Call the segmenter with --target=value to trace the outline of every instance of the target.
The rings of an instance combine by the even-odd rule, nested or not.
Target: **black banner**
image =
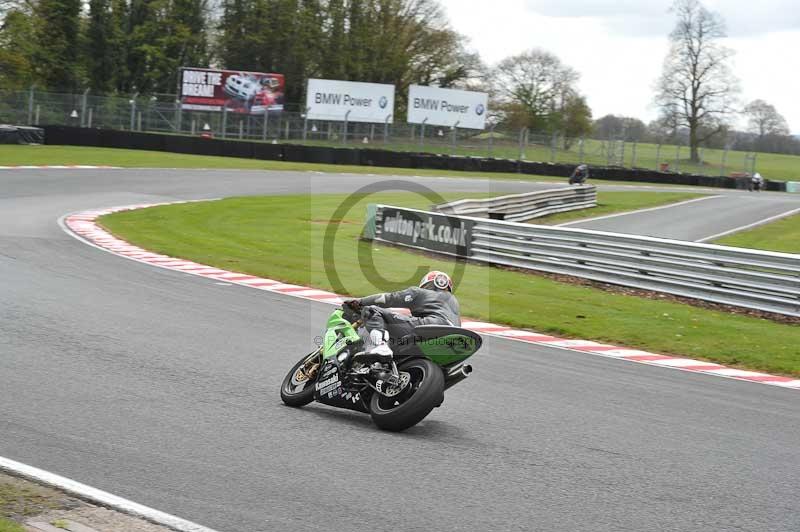
[[[422,249],[447,253],[463,257],[469,256],[474,222],[456,217],[392,207],[381,207],[376,222],[376,234],[379,239]]]

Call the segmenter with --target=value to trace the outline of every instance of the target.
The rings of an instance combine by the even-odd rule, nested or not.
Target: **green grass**
[[[616,192],[600,191],[597,195],[597,207],[575,211],[556,214],[531,220],[533,224],[555,225],[587,218],[602,216],[647,208],[655,207],[688,200],[704,196],[703,194],[656,192]]]
[[[154,151],[70,146],[32,146],[0,145],[0,166],[11,165],[97,165],[116,166],[128,168],[188,168],[268,170],[279,171],[311,171],[315,172],[388,175],[504,179],[509,180],[565,183],[566,178],[525,174],[507,173],[466,172],[420,169],[302,163],[271,161],[230,157],[193,155]],[[620,185],[633,186],[637,182],[602,180],[593,184]],[[669,187],[683,187],[678,185],[664,183],[658,186]]]
[[[509,173],[451,172],[447,171],[401,168],[388,168],[365,166],[337,165],[270,161],[230,157],[193,155],[143,150],[65,146],[30,146],[0,145],[0,166],[9,165],[95,165],[116,166],[128,168],[183,168],[236,169],[290,171],[313,171],[329,173],[341,173],[449,177],[472,177],[563,182],[565,178]]]
[[[427,269],[455,270],[452,261],[408,252],[392,247],[359,241],[367,202],[380,202],[411,207],[425,207],[427,202],[411,194],[385,194],[359,200],[342,218],[331,219],[344,196],[288,196],[233,198],[215,202],[175,205],[119,213],[101,218],[100,223],[116,234],[147,249],[227,269],[325,289],[336,289],[329,276],[333,264],[348,294],[361,296],[380,291],[399,289],[416,282]],[[470,264],[456,290],[464,315],[567,337],[586,338],[658,352],[682,355],[763,371],[800,376],[800,328],[767,321],[674,303],[614,294],[583,286],[555,282],[539,276]],[[323,241],[329,224],[338,229],[332,257],[323,257]]]
[[[782,252],[791,253],[800,253],[800,215],[795,215],[750,230],[737,233],[716,240],[712,243],[723,245]]]
[[[15,522],[0,517],[0,532],[25,532],[25,530],[22,526]]]

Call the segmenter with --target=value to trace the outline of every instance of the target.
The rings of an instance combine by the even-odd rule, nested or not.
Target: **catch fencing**
[[[348,123],[343,116],[341,121],[310,120],[301,105],[287,104],[284,111],[266,111],[257,115],[243,114],[232,110],[223,112],[183,110],[175,94],[101,96],[85,91],[79,94],[48,92],[33,89],[22,91],[0,89],[0,123],[36,125],[41,124],[200,136],[206,126],[215,138],[273,142],[286,142],[322,146],[359,146],[407,152],[419,152],[569,164],[587,163],[593,166],[625,167],[659,171],[716,176],[736,176],[754,173],[757,163],[756,154],[738,149],[735,141],[724,150],[700,149],[700,163],[691,162],[685,140],[675,139],[636,138],[623,131],[611,134],[570,137],[558,133],[491,125],[484,131],[426,125],[406,124],[388,114],[382,123]],[[764,175],[770,177],[793,177]]]
[[[791,316],[800,316],[800,255],[737,248],[648,237],[560,227],[553,227],[461,216],[444,216],[440,214],[376,204],[372,209],[370,219],[373,226],[369,232],[375,239],[425,250],[445,252],[479,262],[577,277],[612,284]],[[444,250],[429,243],[429,235],[454,234],[455,229],[461,231],[459,247]],[[386,230],[387,212],[393,221],[401,218],[405,231]]]
[[[596,187],[589,185],[582,185],[573,187],[510,195],[486,199],[469,199],[459,200],[434,206],[433,210],[440,213],[521,222],[548,215],[593,207],[597,206],[597,196]]]

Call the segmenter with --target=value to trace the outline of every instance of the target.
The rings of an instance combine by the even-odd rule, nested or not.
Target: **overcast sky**
[[[662,63],[668,49],[667,35],[674,26],[675,18],[669,11],[671,0],[441,0],[454,29],[470,38],[471,48],[479,52],[486,63],[493,64],[506,57],[534,47],[549,50],[581,74],[579,88],[587,97],[595,118],[611,113],[637,117],[646,122],[656,117],[658,111],[652,105],[653,87],[661,71]],[[786,118],[793,133],[800,133],[800,2],[796,0],[705,0],[706,7],[721,14],[728,29],[727,46],[735,50],[732,66],[741,83],[741,100],[745,103],[757,98],[769,101]]]

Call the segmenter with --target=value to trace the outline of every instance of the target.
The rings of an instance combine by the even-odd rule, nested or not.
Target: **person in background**
[[[749,189],[751,191],[755,190],[756,191],[760,191],[763,189],[764,183],[763,177],[757,172],[752,175],[750,183],[751,185]]]
[[[569,179],[569,184],[571,185],[576,184],[583,185],[589,177],[589,167],[585,164],[581,164],[575,168]]]

